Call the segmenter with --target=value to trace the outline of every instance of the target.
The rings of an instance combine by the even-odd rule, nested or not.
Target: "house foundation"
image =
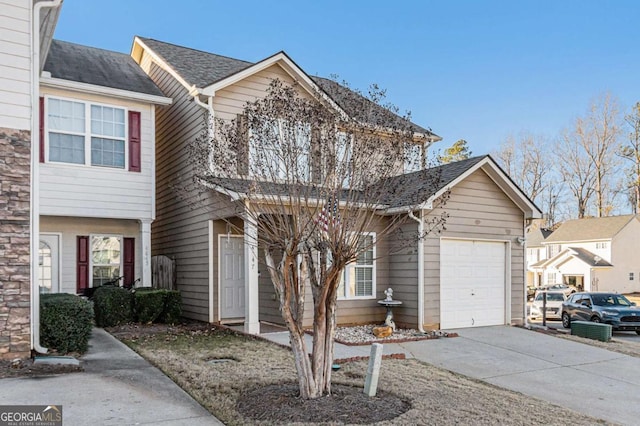
[[[0,128],[0,174],[3,178],[0,182],[0,359],[29,357],[31,348],[30,311],[30,171],[31,139],[30,132],[12,129]]]

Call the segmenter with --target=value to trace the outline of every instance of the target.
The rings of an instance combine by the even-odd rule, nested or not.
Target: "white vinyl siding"
[[[153,105],[116,99],[105,96],[71,93],[59,89],[41,88],[46,98],[73,100],[84,104],[125,110],[141,111],[141,172],[130,172],[127,168],[91,166],[91,143],[86,141],[85,165],[72,164],[48,161],[40,164],[40,209],[42,215],[95,217],[129,219],[153,219],[155,208],[154,179],[155,153],[154,140],[155,130],[153,126],[155,110]],[[126,128],[114,129],[113,123],[106,133],[118,133],[119,137],[126,134]],[[103,126],[100,130],[99,136],[106,136]],[[124,115],[125,123],[127,115],[126,111]],[[108,139],[117,139],[109,135]]]
[[[30,51],[30,35],[31,31],[30,12],[32,5],[31,0],[0,0],[0,116],[0,128],[27,130],[31,129],[31,108],[30,85],[31,80]]]
[[[74,217],[62,217],[40,216],[40,232],[45,233],[59,233],[61,237],[60,266],[60,292],[76,294],[77,272],[77,236],[110,235],[116,235],[125,238],[135,238],[135,268],[134,273],[136,278],[142,276],[142,261],[143,257],[141,245],[142,238],[140,231],[140,224],[135,220],[120,220]]]

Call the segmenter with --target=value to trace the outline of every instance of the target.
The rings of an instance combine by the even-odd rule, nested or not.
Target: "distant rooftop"
[[[544,241],[545,243],[555,243],[579,241],[586,241],[611,239],[632,220],[637,216],[633,215],[624,215],[622,216],[614,216],[598,218],[587,218],[571,220],[565,222]]]

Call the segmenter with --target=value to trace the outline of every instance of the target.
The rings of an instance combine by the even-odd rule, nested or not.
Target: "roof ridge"
[[[203,53],[209,55],[233,60],[246,63],[254,66],[258,62],[253,62],[228,56],[215,53],[208,51],[203,50],[181,45],[152,38],[137,35],[135,36],[143,41],[146,40],[151,40],[160,43],[177,47],[184,49],[191,50],[191,51]],[[275,54],[282,52],[281,50]],[[272,54],[266,58],[273,56]]]
[[[111,50],[103,48],[92,46],[82,44],[54,38],[52,41],[55,42],[76,46],[84,48],[96,50],[125,56],[129,57],[131,56],[127,53]]]

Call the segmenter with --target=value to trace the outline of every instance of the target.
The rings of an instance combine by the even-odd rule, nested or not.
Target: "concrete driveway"
[[[397,344],[418,359],[433,365],[550,402],[595,417],[622,424],[637,425],[640,418],[640,359],[575,342],[516,327],[499,326],[456,330],[461,337]]]

